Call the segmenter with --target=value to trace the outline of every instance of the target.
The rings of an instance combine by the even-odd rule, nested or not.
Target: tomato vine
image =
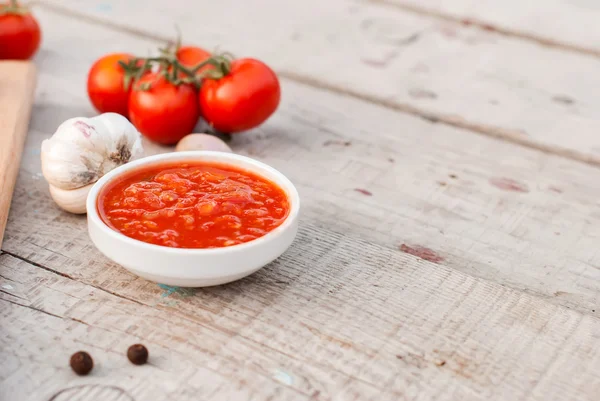
[[[10,0],[8,3],[0,7],[0,16],[3,15],[25,15],[29,14],[29,10],[28,8],[24,6],[20,6],[17,1],[18,0]]]
[[[230,53],[225,53],[214,55],[192,67],[187,67],[176,58],[176,52],[161,50],[164,55],[159,57],[139,58],[134,58],[126,62],[120,60],[119,63],[125,72],[124,81],[124,86],[126,90],[132,85],[136,83],[143,77],[145,73],[153,70],[154,66],[158,66],[158,73],[162,75],[166,80],[176,86],[183,84],[190,84],[199,89],[204,78],[214,79],[219,79],[229,74],[233,57]],[[152,84],[147,82],[142,85],[134,86],[134,90],[149,90]],[[212,67],[199,73],[206,65]]]

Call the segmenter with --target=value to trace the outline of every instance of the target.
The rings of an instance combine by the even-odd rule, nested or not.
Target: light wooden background
[[[595,0],[409,0],[199,1],[43,0],[32,6],[43,27],[43,45],[35,60],[39,73],[35,107],[0,259],[0,400],[180,400],[376,400],[600,400],[600,68],[600,3]],[[65,118],[95,115],[85,93],[85,78],[92,61],[110,51],[125,51],[145,55],[175,36],[177,23],[186,42],[263,59],[279,72],[283,87],[282,107],[264,126],[233,138],[234,151],[266,161],[290,177],[299,188],[304,206],[298,238],[286,254],[256,274],[226,286],[203,289],[184,289],[157,285],[135,277],[102,256],[88,240],[85,218],[63,213],[52,204],[40,168],[40,145]],[[70,355],[81,348],[91,353],[97,365],[90,376],[78,378],[67,365]],[[142,341],[151,351],[150,365],[135,367],[124,357],[128,345]],[[149,153],[170,150],[148,145]]]

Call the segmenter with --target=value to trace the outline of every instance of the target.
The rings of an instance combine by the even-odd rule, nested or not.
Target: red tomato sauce
[[[211,248],[226,247],[251,241],[264,235],[281,224],[289,214],[289,204],[287,196],[281,188],[263,177],[228,165],[208,163],[191,162],[162,164],[135,171],[107,185],[100,194],[98,201],[98,211],[101,218],[109,227],[129,237],[153,244],[178,248]]]

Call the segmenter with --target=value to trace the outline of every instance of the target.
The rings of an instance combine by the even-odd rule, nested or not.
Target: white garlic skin
[[[86,203],[89,192],[94,184],[90,184],[80,188],[69,190],[62,189],[49,185],[50,194],[55,203],[62,209],[68,212],[76,214],[86,214]]]
[[[215,136],[203,133],[196,133],[187,135],[180,140],[175,147],[175,151],[205,150],[210,151],[216,151],[232,153],[232,149],[223,141]]]
[[[52,137],[43,141],[41,153],[42,165],[42,172],[48,183],[58,189],[69,190],[80,188],[94,182],[113,169],[119,166],[142,156],[143,150],[140,133],[126,118],[116,113],[105,113],[92,118],[77,117],[67,120],[60,125]]]

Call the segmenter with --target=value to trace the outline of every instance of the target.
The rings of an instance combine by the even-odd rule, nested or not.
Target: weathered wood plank
[[[284,80],[282,107],[263,128],[235,137],[232,144],[235,151],[258,158],[281,170],[298,185],[303,201],[304,222],[327,227],[442,263],[470,274],[546,297],[554,302],[592,314],[598,306],[600,289],[600,258],[595,245],[600,234],[597,170],[588,166],[400,114],[360,101],[313,89]],[[84,219],[64,214],[52,204],[39,169],[40,143],[67,117],[93,114],[86,97],[83,84],[89,63],[98,55],[107,51],[148,46],[150,42],[47,13],[40,13],[41,20],[66,29],[48,32],[48,42],[73,49],[68,55],[44,50],[38,62],[42,74],[22,171],[13,203],[4,249],[76,277],[96,277],[107,269],[117,277],[118,266],[106,267],[106,260],[89,243]],[[100,280],[109,288],[124,286],[109,275]],[[67,32],[86,32],[86,38],[79,40]],[[90,39],[103,45],[89,46]]]
[[[0,246],[1,246],[13,190],[16,181],[26,135],[27,135],[36,79],[36,71],[33,63],[21,61],[0,61]]]
[[[489,30],[496,30],[508,35],[515,36],[549,45],[600,56],[600,31],[596,22],[600,17],[600,4],[594,0],[545,0],[521,2],[517,0],[502,1],[484,0],[366,0],[374,3],[387,4],[418,13],[431,15],[445,19],[457,20],[466,25],[477,24]]]
[[[83,265],[77,281],[4,255],[0,256],[0,277],[3,331],[1,355],[0,387],[7,399],[44,399],[64,388],[84,383],[119,386],[136,399],[219,400],[434,400],[595,400],[600,390],[600,320],[541,300],[381,246],[305,224],[293,248],[273,264],[251,276],[231,285],[195,290],[157,287],[121,271],[100,269],[96,277],[86,276],[91,268]],[[68,356],[79,349],[89,350],[98,363],[90,377],[78,378],[68,369]],[[148,345],[152,364],[133,368],[123,354],[134,341]],[[109,287],[115,296],[102,288],[115,280],[123,285]]]
[[[180,27],[186,40],[210,48],[218,46],[238,54],[261,58],[278,70],[282,76],[357,97],[401,111],[427,117],[487,135],[500,137],[513,142],[600,165],[600,121],[596,112],[600,94],[591,88],[600,87],[600,58],[562,51],[477,28],[376,4],[343,0],[290,2],[267,0],[242,3],[232,0],[206,4],[175,0],[169,3],[150,1],[142,9],[134,2],[107,0],[100,6],[95,2],[72,0],[45,0],[64,12],[80,14],[143,36],[172,38],[175,34],[174,23]],[[223,29],[223,17],[231,23]]]
[[[170,316],[170,312],[123,299],[100,290],[45,271],[3,254],[0,258],[0,280],[1,284],[0,305],[3,328],[0,350],[3,362],[0,368],[0,398],[8,400],[47,400],[56,395],[55,401],[92,401],[103,400],[122,401],[160,399],[197,400],[200,394],[203,400],[256,399],[267,399],[271,396],[286,400],[308,400],[308,396],[283,385],[244,361],[241,365],[216,351],[205,348],[211,339],[204,338],[202,324],[198,322],[188,323],[181,317]],[[96,366],[88,377],[77,377],[69,367],[69,355],[79,350],[85,350],[91,354]],[[137,368],[126,359],[126,351],[129,345],[142,341],[149,348],[151,355],[149,364]],[[225,346],[230,336],[220,332],[221,347]],[[162,299],[157,295],[157,304]]]
[[[596,168],[396,113],[370,104],[283,80],[284,100],[280,111],[262,128],[234,138],[233,149],[273,164],[298,184],[305,207],[298,240],[283,257],[251,277],[227,286],[196,290],[161,287],[133,276],[98,254],[87,237],[84,217],[65,214],[52,205],[39,170],[39,144],[67,117],[93,114],[85,94],[85,74],[94,58],[109,51],[154,47],[152,42],[42,11],[38,13],[47,30],[44,48],[36,60],[40,71],[40,85],[4,248],[37,266],[0,254],[0,305],[3,336],[0,342],[0,399],[48,399],[65,387],[81,384],[115,385],[127,393],[107,387],[77,388],[79,399],[133,399],[222,400],[250,399],[263,400],[481,400],[594,400],[600,391],[600,322],[595,318],[600,290],[600,261],[595,248],[599,234]],[[66,364],[71,353],[82,348],[91,350],[99,365],[87,378],[76,378]],[[151,347],[152,364],[134,369],[122,354],[128,345],[139,340]],[[549,298],[526,295],[505,285]],[[583,311],[567,310],[557,303]]]

